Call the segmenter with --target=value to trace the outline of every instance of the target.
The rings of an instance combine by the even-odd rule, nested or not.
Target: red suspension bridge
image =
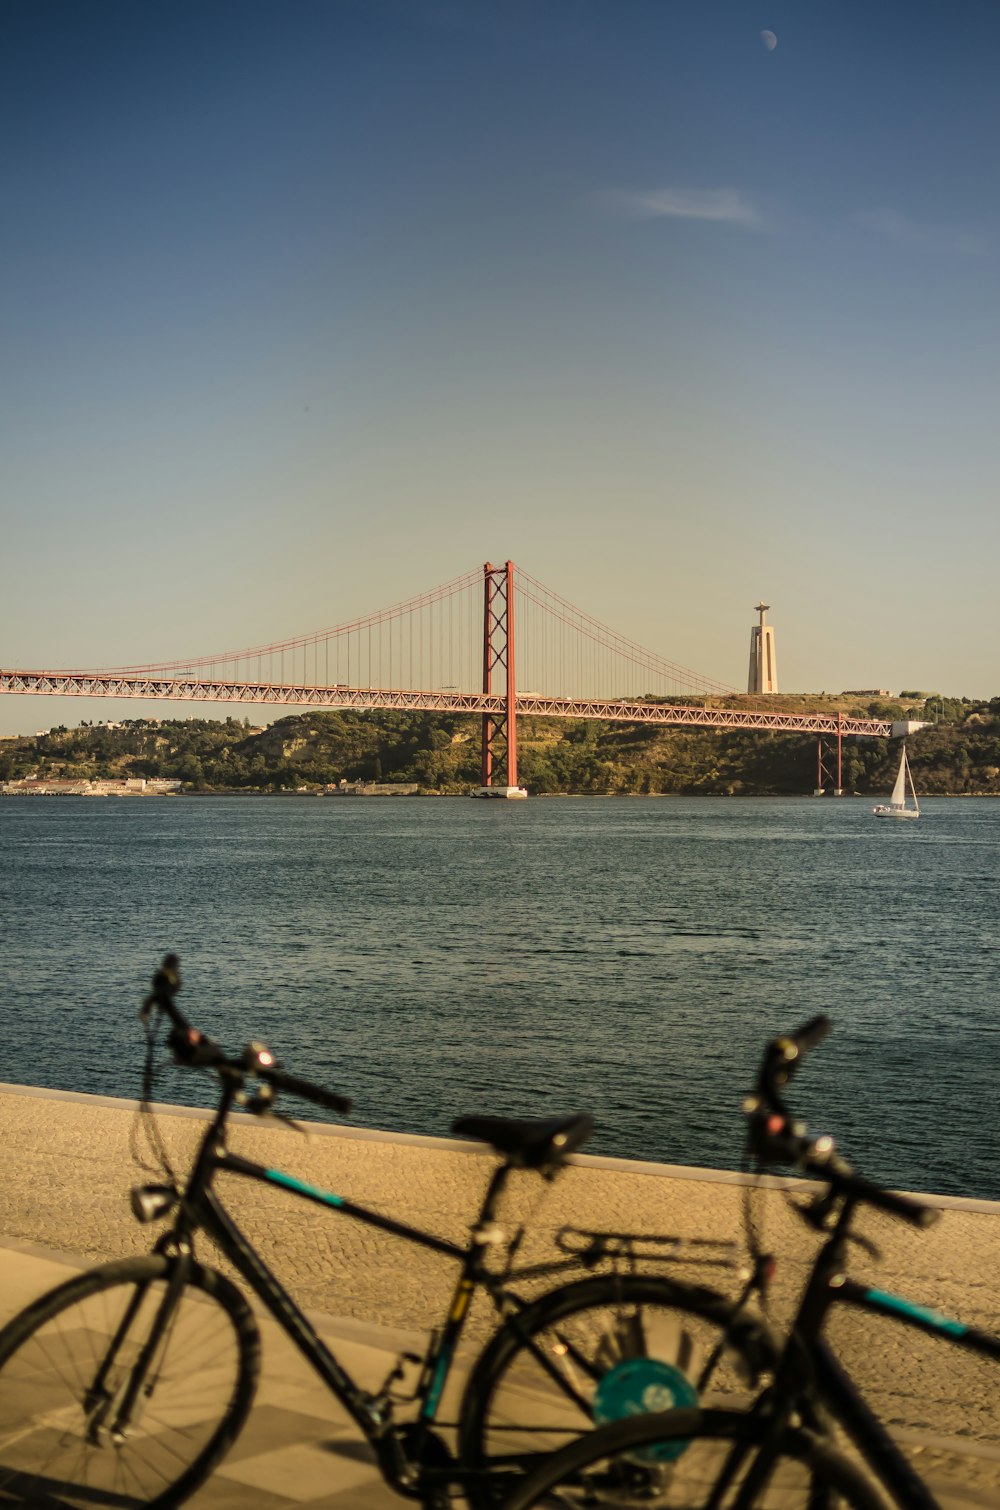
[[[503,567],[484,566],[434,590],[372,615],[285,641],[189,660],[97,670],[0,670],[0,694],[178,700],[320,708],[421,710],[478,714],[482,720],[482,784],[490,787],[501,773],[507,787],[517,786],[517,718],[524,715],[678,726],[811,732],[822,738],[837,740],[837,789],[843,736],[890,736],[894,726],[885,720],[848,718],[833,714],[772,712],[757,706],[712,706],[735,697],[736,691],[653,653],[613,631],[507,562]],[[670,702],[679,696],[699,701]]]

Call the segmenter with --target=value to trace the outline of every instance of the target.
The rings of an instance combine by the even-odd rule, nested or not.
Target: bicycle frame
[[[236,1093],[235,1086],[224,1080],[220,1105],[201,1142],[172,1227],[157,1241],[156,1250],[181,1261],[156,1319],[147,1352],[151,1359],[179,1298],[197,1231],[206,1232],[290,1337],[374,1447],[388,1482],[412,1487],[420,1460],[420,1446],[429,1438],[476,1289],[487,1291],[499,1315],[516,1328],[516,1312],[527,1304],[509,1286],[510,1279],[555,1275],[580,1266],[579,1256],[496,1275],[485,1268],[484,1250],[494,1240],[490,1231],[499,1198],[512,1168],[506,1160],[493,1172],[467,1245],[462,1246],[349,1201],[345,1198],[230,1152],[225,1143],[225,1124]],[[432,1333],[413,1398],[418,1401],[416,1451],[408,1454],[393,1427],[389,1396],[373,1396],[358,1386],[316,1332],[314,1327],[233,1220],[211,1187],[217,1172],[230,1173],[277,1188],[456,1261],[461,1267],[443,1327]],[[141,1387],[148,1363],[140,1362],[126,1408],[118,1413],[116,1429],[127,1428],[129,1410]],[[444,1468],[438,1450],[433,1467]],[[536,1352],[532,1339],[524,1337],[524,1342]]]
[[[825,1341],[818,1337],[813,1347],[817,1381],[823,1397],[884,1485],[907,1510],[941,1510],[938,1504]],[[841,1303],[875,1314],[889,1317],[900,1324],[941,1338],[947,1343],[1000,1361],[1000,1339],[892,1294],[845,1279],[832,1293],[829,1309]]]
[[[748,1473],[735,1507],[751,1506],[755,1494],[765,1484],[779,1450],[781,1434],[804,1402],[816,1396],[841,1424],[880,1483],[905,1510],[940,1510],[940,1505],[917,1474],[821,1333],[830,1311],[841,1304],[886,1317],[957,1346],[1000,1361],[1000,1338],[953,1320],[936,1311],[887,1292],[849,1279],[843,1269],[844,1251],[850,1236],[849,1225],[858,1201],[847,1196],[831,1232],[816,1259],[772,1387],[758,1405],[777,1401],[777,1407],[759,1455]],[[716,1488],[723,1493],[738,1465],[735,1452]]]

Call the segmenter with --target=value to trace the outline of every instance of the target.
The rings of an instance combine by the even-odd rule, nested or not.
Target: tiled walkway
[[[61,1256],[63,1248],[88,1254],[87,1263],[147,1252],[151,1236],[128,1216],[126,1193],[137,1177],[130,1151],[133,1106],[103,1098],[0,1085],[0,1145],[10,1151],[0,1181],[0,1321],[68,1276],[75,1259]],[[377,1389],[401,1349],[420,1349],[423,1334],[401,1330],[444,1315],[455,1279],[454,1265],[363,1228],[295,1205],[289,1196],[246,1184],[224,1192],[237,1220],[254,1238],[362,1386]],[[406,1502],[385,1488],[365,1441],[276,1325],[264,1316],[261,1383],[247,1426],[208,1485],[189,1502],[198,1510],[292,1510],[299,1506],[386,1510]],[[996,1367],[897,1327],[846,1314],[836,1345],[874,1403],[918,1461],[946,1510],[1000,1506],[1000,1373]],[[463,1241],[493,1163],[488,1155],[446,1140],[396,1136],[318,1124],[308,1142],[282,1129],[236,1119],[231,1134],[237,1151],[458,1242]],[[741,1232],[743,1188],[738,1175],[582,1157],[549,1191],[541,1208],[537,1177],[525,1175],[512,1191],[509,1221],[531,1220],[521,1258],[527,1265],[552,1257],[554,1237],[564,1223],[730,1239]],[[881,1250],[878,1260],[855,1253],[851,1272],[990,1330],[1000,1330],[1000,1204],[939,1199],[945,1218],[929,1232],[916,1234],[883,1217],[866,1220],[865,1229]],[[773,1304],[779,1324],[789,1313],[816,1240],[774,1191],[764,1200],[768,1246],[782,1255]],[[157,1116],[177,1167],[184,1169],[201,1131],[203,1113],[163,1106]],[[725,1276],[697,1270],[680,1276],[725,1287]]]
[[[398,1509],[405,1502],[384,1485],[371,1453],[357,1429],[274,1322],[258,1315],[263,1337],[261,1377],[253,1408],[244,1430],[209,1483],[189,1501],[194,1510],[299,1510]],[[340,1323],[312,1312],[312,1318],[341,1361],[363,1385],[376,1385],[385,1377],[398,1351],[417,1340],[406,1335],[346,1321]],[[31,1244],[0,1246],[0,1321],[5,1321],[36,1296],[65,1281],[77,1266],[73,1261]]]
[[[274,1322],[258,1312],[263,1341],[261,1379],[247,1425],[210,1481],[188,1502],[196,1510],[397,1510],[406,1502],[386,1486],[358,1430]],[[970,1444],[972,1454],[956,1467],[953,1441],[933,1434],[908,1432],[909,1445],[920,1445],[918,1459],[944,1510],[999,1509],[1000,1453]],[[350,1372],[364,1387],[376,1387],[385,1377],[399,1351],[419,1345],[415,1335],[312,1313],[311,1319]],[[0,1244],[0,1324],[38,1295],[61,1283],[81,1265],[76,1261],[30,1243]]]

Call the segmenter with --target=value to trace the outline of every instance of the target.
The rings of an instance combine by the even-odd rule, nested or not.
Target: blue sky
[[[84,667],[170,659],[291,636],[394,603],[489,560],[512,558],[556,591],[649,648],[726,683],[742,684],[754,602],[771,603],[783,688],[917,687],[973,696],[996,696],[998,326],[1000,9],[991,3],[834,5],[818,0],[736,0],[682,7],[667,0],[437,0],[238,0],[102,3],[6,0],[0,21],[0,665]],[[0,698],[0,734],[113,713],[96,702]]]

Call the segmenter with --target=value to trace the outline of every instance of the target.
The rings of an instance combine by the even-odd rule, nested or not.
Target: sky
[[[992,1],[710,0],[294,0],[6,0],[0,11],[0,666],[9,669],[109,666],[171,660],[288,638],[388,606],[491,561],[509,560],[626,637],[717,681],[743,687],[754,603],[770,603],[782,691],[915,688],[976,697],[996,696],[1000,338],[999,9]],[[136,704],[0,696],[0,735],[140,711]],[[165,703],[165,717],[202,711]]]

